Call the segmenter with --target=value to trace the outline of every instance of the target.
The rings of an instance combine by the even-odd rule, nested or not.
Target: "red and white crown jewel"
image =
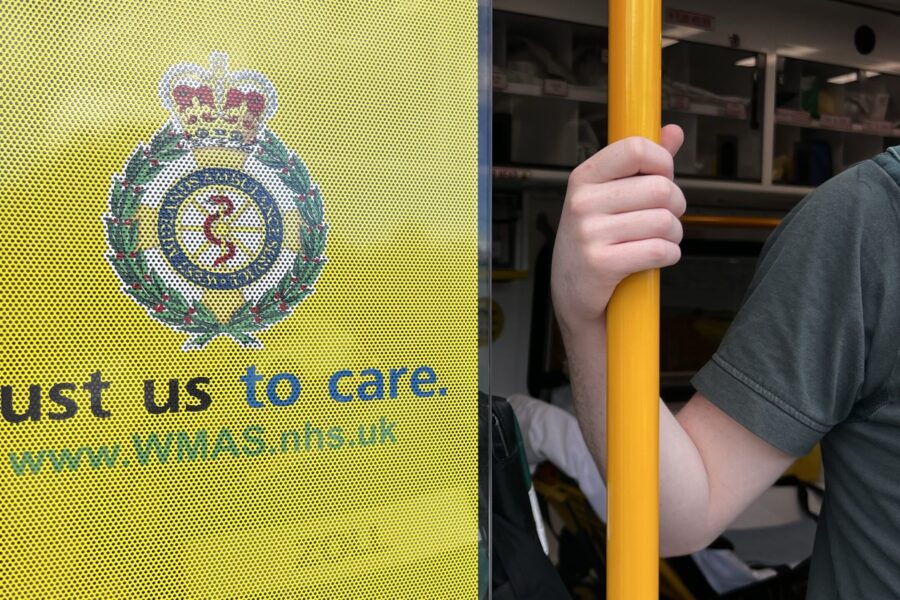
[[[186,134],[189,144],[194,147],[228,147],[249,150],[277,108],[277,95],[274,87],[268,79],[260,73],[248,70],[232,72],[228,70],[228,57],[225,53],[212,52],[209,70],[197,64],[183,63],[170,67],[159,82],[159,93],[163,106],[171,113],[173,123]]]

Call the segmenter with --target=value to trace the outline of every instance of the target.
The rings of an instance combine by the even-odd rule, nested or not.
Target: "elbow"
[[[674,528],[660,527],[660,557],[665,558],[687,555],[704,549],[714,542],[721,532],[717,528],[693,524],[683,523],[682,527]]]
[[[660,558],[666,558],[687,555],[704,549],[715,540],[716,536],[702,537],[691,536],[691,538],[667,539],[661,537],[660,542]]]

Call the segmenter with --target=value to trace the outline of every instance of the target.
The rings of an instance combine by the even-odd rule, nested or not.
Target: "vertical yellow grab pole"
[[[658,449],[659,411],[659,271],[634,274],[619,285],[608,307],[608,409],[607,413],[608,451],[608,556],[607,595],[610,600],[657,600],[659,570]],[[641,136],[659,142],[661,99],[661,0],[609,0],[609,142],[631,136]]]

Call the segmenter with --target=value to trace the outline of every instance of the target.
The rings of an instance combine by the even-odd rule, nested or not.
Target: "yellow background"
[[[103,398],[113,417],[96,420],[79,390],[79,412],[72,420],[0,424],[0,503],[3,507],[0,570],[0,598],[471,598],[477,590],[477,403],[477,5],[474,0],[292,1],[125,0],[5,1],[0,9],[0,338],[4,354],[0,385],[12,385],[17,409],[23,410],[31,383],[48,390],[55,382],[83,383],[98,368],[112,385]],[[314,292],[290,317],[260,335],[264,350],[244,349],[220,337],[201,351],[182,352],[185,337],[154,321],[126,295],[108,263],[103,222],[110,183],[139,142],[146,142],[170,118],[157,96],[157,83],[170,65],[187,62],[207,67],[211,51],[228,53],[230,70],[258,70],[277,88],[279,108],[267,126],[304,160],[322,191],[329,226],[328,261]],[[7,463],[8,452],[119,443],[127,447],[132,434],[230,427],[236,436],[249,423],[271,431],[300,428],[304,423],[351,428],[383,417],[396,422],[397,445],[365,449],[135,467],[15,476]],[[327,377],[338,369],[433,366],[448,395],[417,399],[406,387],[395,400],[337,404],[327,396]],[[210,377],[213,402],[207,412],[148,415],[142,403],[143,379],[156,379],[158,394],[170,378]],[[239,377],[250,363],[267,376],[288,370],[302,379],[303,393],[294,406],[248,409]],[[377,552],[341,551],[345,539],[372,525],[380,542]]]

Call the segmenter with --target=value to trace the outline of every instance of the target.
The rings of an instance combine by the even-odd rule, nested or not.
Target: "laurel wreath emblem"
[[[109,213],[103,217],[109,249],[108,260],[123,284],[123,291],[148,312],[155,320],[189,336],[183,347],[187,350],[202,348],[218,336],[228,336],[243,347],[259,348],[262,344],[254,335],[285,319],[303,300],[314,292],[314,287],[326,263],[325,251],[329,225],[325,222],[321,190],[312,181],[308,170],[302,160],[285,146],[275,134],[265,129],[256,141],[254,156],[260,163],[277,171],[279,178],[292,193],[294,202],[303,221],[300,228],[300,249],[291,267],[277,283],[266,290],[258,300],[243,303],[224,324],[199,301],[190,301],[177,289],[166,284],[148,262],[139,242],[137,213],[144,190],[168,164],[191,152],[186,143],[190,138],[189,134],[180,132],[170,123],[154,135],[148,145],[140,144],[126,162],[122,173],[115,175],[109,193]]]

